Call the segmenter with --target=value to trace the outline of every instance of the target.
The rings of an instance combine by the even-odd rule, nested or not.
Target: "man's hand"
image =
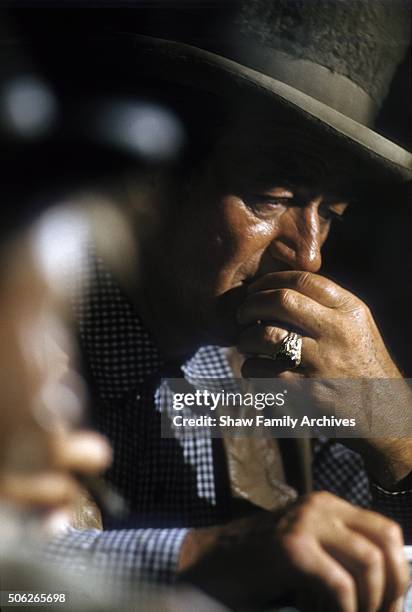
[[[392,487],[412,470],[412,442],[404,437],[412,433],[412,395],[387,350],[369,309],[360,299],[328,279],[308,272],[285,271],[269,274],[260,278],[249,286],[248,295],[238,312],[238,321],[244,328],[238,339],[238,351],[247,356],[241,372],[246,378],[283,377],[290,380],[303,378],[328,379],[328,391],[334,409],[344,416],[356,418],[358,429],[367,443],[348,443],[363,453],[368,468],[382,485]],[[299,369],[286,371],[287,365],[263,357],[273,355],[277,347],[291,329],[302,335],[302,361]],[[370,379],[366,394],[347,397],[342,379]],[[374,430],[370,430],[366,411],[373,416]],[[315,389],[321,407],[321,385]],[[382,379],[392,379],[386,386]],[[334,394],[329,393],[334,384],[336,388]],[[402,435],[404,440],[394,439]]]
[[[86,498],[72,474],[97,474],[104,471],[111,462],[111,449],[105,438],[94,431],[38,432],[35,439],[33,430],[25,433],[32,443],[36,440],[39,448],[31,448],[36,458],[43,451],[44,461],[40,464],[34,464],[31,470],[24,462],[19,470],[14,466],[0,465],[0,500],[38,513],[38,517],[42,516],[42,523],[44,530],[52,532],[70,524],[78,527],[80,521],[74,522],[73,512],[77,518],[81,514],[83,529],[86,524],[86,516],[90,519],[90,526],[96,527],[99,515],[97,508]]]
[[[74,474],[97,474],[106,470],[111,461],[111,451],[108,441],[96,432],[72,428],[80,416],[82,391],[78,376],[69,363],[74,352],[66,322],[64,306],[46,282],[37,266],[26,241],[22,240],[15,245],[3,272],[0,301],[0,501],[33,512],[35,516],[42,519],[45,526],[54,528],[70,517],[71,504],[77,501],[80,490]]]
[[[269,605],[280,599],[299,599],[300,610],[340,610],[345,612],[386,610],[395,611],[408,584],[408,568],[402,549],[403,543],[400,529],[395,523],[375,513],[355,507],[331,494],[322,491],[301,499],[279,515],[265,512],[219,527],[190,531],[184,542],[180,559],[181,576],[236,610]]]
[[[401,378],[400,373],[390,357],[368,307],[357,297],[324,277],[306,272],[287,271],[269,274],[260,278],[248,287],[248,296],[238,311],[238,322],[246,327],[239,337],[238,347],[241,352],[249,354],[273,354],[275,347],[287,334],[290,329],[298,329],[303,336],[302,369],[306,376],[321,378]],[[266,359],[265,363],[245,363],[246,376],[263,376],[270,366]],[[262,325],[256,326],[256,321],[261,321]]]

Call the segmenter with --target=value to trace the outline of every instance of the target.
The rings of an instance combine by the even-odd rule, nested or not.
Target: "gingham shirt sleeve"
[[[175,577],[179,553],[183,540],[187,533],[187,529],[176,528],[166,529],[149,528],[147,529],[125,529],[102,531],[94,529],[86,530],[79,530],[71,529],[51,539],[46,545],[44,552],[47,560],[73,572],[96,574],[102,576],[109,581],[118,581],[131,583],[137,580],[147,582],[173,583]]]

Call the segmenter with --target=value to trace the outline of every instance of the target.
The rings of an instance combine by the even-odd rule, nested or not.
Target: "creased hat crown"
[[[248,0],[238,5],[238,11],[231,29],[231,39],[236,47],[238,59],[276,78],[283,80],[339,110],[364,123],[371,124],[385,97],[397,66],[403,58],[410,39],[410,3],[405,0]],[[355,99],[366,96],[369,108],[368,117],[357,116],[358,111],[339,98],[354,98],[354,104],[366,104]],[[310,67],[319,66],[326,70],[328,76],[335,75],[335,80],[323,78],[320,72],[312,73]],[[328,96],[326,89],[338,87],[336,104]],[[299,68],[301,62],[305,62],[303,69]],[[318,90],[313,88],[319,80]]]

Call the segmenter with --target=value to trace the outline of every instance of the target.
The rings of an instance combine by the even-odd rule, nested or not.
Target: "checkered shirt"
[[[53,540],[47,551],[69,565],[74,564],[89,570],[92,566],[103,571],[113,580],[142,578],[146,580],[169,582],[173,580],[180,547],[188,529],[216,524],[229,520],[229,484],[222,441],[210,437],[206,429],[202,435],[186,434],[175,439],[162,438],[160,430],[160,381],[162,377],[195,376],[210,378],[227,378],[233,376],[223,350],[215,346],[203,347],[177,371],[164,360],[132,306],[101,261],[95,258],[88,294],[75,302],[75,313],[78,321],[80,342],[95,394],[92,414],[94,426],[108,437],[114,448],[114,462],[107,477],[129,503],[133,520],[129,525],[113,526],[102,532],[96,530],[70,531]],[[313,473],[315,489],[329,491],[359,506],[372,508],[398,521],[407,535],[411,533],[412,519],[412,491],[391,493],[370,483],[361,457],[338,442],[320,438],[314,445]]]

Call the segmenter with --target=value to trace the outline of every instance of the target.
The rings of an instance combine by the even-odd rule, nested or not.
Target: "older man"
[[[83,353],[94,395],[95,421],[114,443],[114,464],[109,476],[131,503],[131,519],[128,525],[103,532],[72,532],[55,542],[59,552],[75,560],[77,551],[89,549],[93,560],[117,576],[169,580],[179,573],[234,607],[266,605],[292,592],[322,598],[325,609],[391,609],[402,595],[408,579],[399,525],[371,509],[385,513],[408,530],[411,524],[409,475],[412,467],[412,448],[408,439],[362,439],[360,455],[337,443],[321,440],[315,444],[313,466],[315,488],[319,490],[276,512],[256,511],[235,519],[223,444],[207,435],[161,439],[159,389],[162,376],[229,377],[237,367],[247,376],[402,379],[366,306],[354,295],[319,274],[322,248],[334,219],[342,216],[351,199],[393,193],[411,177],[411,155],[368,128],[406,43],[404,7],[368,2],[353,7],[342,3],[317,3],[259,2],[242,7],[236,22],[238,37],[227,31],[219,53],[206,52],[203,47],[130,35],[103,41],[99,51],[104,71],[116,64],[119,78],[127,79],[137,68],[143,88],[158,87],[193,127],[192,156],[172,175],[161,170],[146,174],[138,185],[131,184],[126,211],[136,228],[140,249],[135,285],[128,298],[102,260],[94,260],[91,293],[77,304]],[[285,360],[271,359],[290,332],[300,331],[301,363],[295,363],[287,352]],[[406,386],[402,406],[391,415],[394,421],[410,400]],[[236,346],[235,365],[227,357],[226,346]],[[238,54],[228,49],[234,40],[243,41]],[[118,63],[113,48],[120,49],[128,60]],[[338,22],[345,34],[337,43],[334,33]],[[245,45],[246,40],[263,42],[260,47]]]

